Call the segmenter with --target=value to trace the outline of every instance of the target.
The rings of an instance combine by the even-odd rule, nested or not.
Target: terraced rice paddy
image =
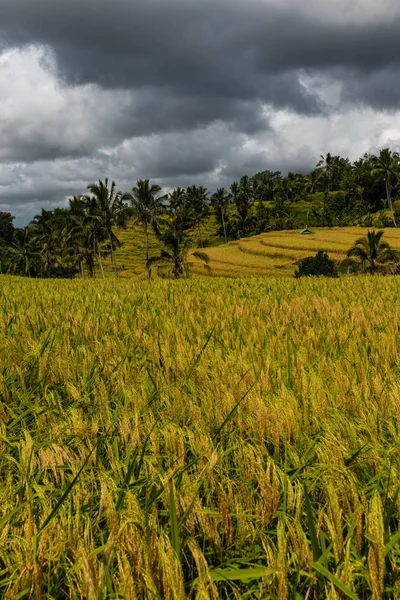
[[[292,276],[296,267],[296,262],[315,253],[320,249],[326,250],[331,258],[340,261],[344,259],[347,251],[358,237],[365,235],[368,229],[357,227],[314,229],[312,235],[301,235],[299,231],[291,231],[271,232],[221,245],[210,247],[205,250],[209,256],[211,270],[205,269],[203,263],[192,262],[192,275],[209,277],[224,276],[229,277],[283,275]],[[119,266],[126,266],[120,276],[126,278],[143,276],[145,260],[143,235],[140,229],[131,227],[119,234],[124,244],[117,254]],[[400,231],[390,228],[385,230],[384,238],[395,248],[400,249]],[[158,254],[162,246],[154,236],[151,242],[151,255]],[[215,230],[216,225],[209,222],[205,237]],[[215,243],[217,238],[211,238]],[[112,274],[109,266],[108,273]]]
[[[201,279],[174,281],[41,281],[1,276],[0,281],[0,597],[7,599],[187,599],[384,599],[400,597],[400,432],[400,311],[398,278],[363,277],[326,280],[281,278]],[[291,234],[260,236],[260,248],[281,254],[295,237]],[[338,245],[352,243],[352,231],[330,241]],[[300,237],[305,253],[314,241]],[[245,261],[252,256],[231,245]]]

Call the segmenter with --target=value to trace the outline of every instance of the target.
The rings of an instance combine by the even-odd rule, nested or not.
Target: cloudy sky
[[[130,189],[138,177],[154,179],[166,189],[179,185],[202,184],[212,190],[246,174],[251,175],[262,169],[303,170],[313,168],[321,153],[330,152],[353,158],[387,145],[400,149],[400,3],[396,0],[329,0],[113,0],[0,0],[0,208],[17,216],[16,225],[23,225],[41,209],[64,205],[69,195],[82,193],[90,181],[106,177],[116,180],[121,190]]]

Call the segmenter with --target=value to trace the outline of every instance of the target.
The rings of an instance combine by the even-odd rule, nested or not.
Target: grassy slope
[[[129,223],[126,229],[121,229],[116,232],[118,238],[123,245],[117,249],[117,261],[118,267],[122,268],[121,277],[126,278],[139,277],[144,274],[145,264],[145,241],[142,227]],[[210,244],[218,244],[222,241],[216,234],[218,227],[216,220],[214,216],[209,216],[205,223],[200,230],[200,236]],[[163,246],[152,232],[150,232],[149,241],[149,250],[150,256],[155,256],[159,254]],[[105,269],[108,274],[112,274],[111,263],[109,260],[105,262]],[[193,232],[196,239],[199,240],[199,231]]]
[[[344,228],[313,228],[313,235],[301,235],[299,230],[271,232],[221,245],[205,248],[210,258],[211,271],[206,270],[202,263],[193,262],[192,275],[209,277],[222,276],[234,277],[243,276],[292,275],[297,261],[321,249],[326,250],[333,259],[338,260],[344,257],[348,249],[357,238],[365,234],[368,229],[359,227],[348,227]],[[144,273],[145,256],[144,241],[141,229],[130,224],[125,231],[120,231],[118,235],[123,244],[117,252],[118,265],[125,268],[121,273],[122,278],[142,277]],[[219,241],[214,233],[217,227],[214,219],[210,219],[204,229],[204,238],[215,244]],[[391,229],[385,230],[385,239],[396,248],[400,248],[400,230]],[[157,255],[162,246],[155,236],[151,236],[150,245],[150,255]],[[107,272],[111,274],[110,264],[107,263]]]

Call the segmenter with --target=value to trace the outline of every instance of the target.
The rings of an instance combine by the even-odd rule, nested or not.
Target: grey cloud
[[[341,98],[343,103],[352,104],[356,102],[363,106],[371,107],[377,109],[398,110],[400,106],[400,66],[390,62],[384,69],[376,71],[359,71],[355,77],[354,73],[344,72],[337,74],[337,78],[342,84]]]
[[[118,161],[124,165],[131,159],[136,172],[143,173],[143,177],[160,179],[171,178],[201,174],[208,174],[217,168],[220,162],[226,155],[227,151],[239,150],[242,138],[221,123],[204,129],[198,129],[186,134],[179,134],[175,133],[138,140],[126,143],[117,151],[112,159],[114,163]]]
[[[105,90],[94,84],[71,86],[57,82],[51,57],[41,49],[30,47],[22,51],[14,51],[4,56],[0,66],[0,101],[3,107],[0,117],[0,131],[3,143],[0,149],[0,160],[31,161],[54,159],[61,157],[80,157],[90,155],[99,148],[116,146],[121,140],[157,134],[188,131],[214,123],[225,121],[233,131],[252,133],[268,129],[268,121],[263,112],[262,104],[256,100],[245,101],[227,96],[219,97],[207,96],[200,100],[194,97],[176,96],[166,89],[161,94],[157,89],[125,90]]]
[[[281,22],[288,16],[264,5],[257,12],[250,10],[252,2],[246,3],[247,9],[239,2],[199,2],[176,0],[167,2],[140,0],[133,3],[121,0],[112,3],[99,0],[95,3],[71,0],[67,3],[56,0],[38,0],[34,3],[21,0],[3,0],[0,30],[9,44],[39,43],[50,46],[55,51],[60,76],[72,84],[95,83],[105,88],[122,88],[140,90],[156,87],[160,106],[164,93],[193,98],[198,102],[213,102],[218,110],[218,98],[242,101],[257,100],[294,108],[300,112],[313,112],[319,108],[314,99],[304,91],[290,62],[277,70],[276,65],[279,61],[277,46],[285,47],[289,40],[280,37]],[[244,29],[241,23],[248,23]]]
[[[302,139],[293,139],[286,133],[294,149],[288,149],[278,141],[281,125],[274,123],[274,114],[283,111],[299,121],[328,122],[332,115],[343,117],[344,129],[352,107],[373,107],[376,111],[397,110],[400,98],[400,39],[398,35],[400,8],[395,0],[380,0],[379,6],[371,0],[322,2],[314,0],[80,0],[0,0],[0,48],[5,52],[12,48],[19,49],[7,69],[0,54],[0,137],[0,206],[14,206],[17,213],[33,211],[33,206],[62,203],[67,195],[83,192],[88,181],[107,175],[129,188],[137,177],[151,177],[167,187],[198,182],[214,188],[261,169],[304,170],[313,166],[320,152],[335,148],[336,141],[330,128],[330,140],[300,128]],[[335,83],[335,101],[329,102],[330,86]],[[321,148],[322,143],[332,144],[332,148]]]
[[[167,90],[160,94],[157,89],[153,88],[143,91],[133,92],[130,110],[126,118],[129,135],[125,137],[139,137],[154,134],[187,131],[206,126],[211,123],[224,121],[230,125],[232,129],[248,133],[269,128],[268,121],[263,114],[262,105],[256,100],[243,101],[227,96],[207,96],[200,99],[193,96],[175,96]]]
[[[286,106],[305,113],[318,111],[322,108],[310,94],[305,94],[298,80],[297,71],[304,69],[325,70],[340,66],[352,70],[382,70],[399,55],[398,11],[394,2],[386,20],[378,19],[365,23],[353,21],[346,23],[321,18],[326,7],[315,14],[307,10],[308,2],[297,3],[289,2],[282,3],[229,0],[195,2],[191,0],[137,0],[133,2],[126,0],[94,0],[83,2],[79,0],[3,0],[1,30],[8,44],[36,43],[47,44],[55,51],[61,76],[73,83],[96,83],[104,87],[138,89],[150,87],[197,99],[228,97],[245,100],[257,98],[280,107]]]
[[[229,158],[229,160],[221,175],[229,182],[239,179],[240,176],[245,175],[251,176],[258,172],[263,171],[267,169],[273,171],[280,171],[284,174],[290,171],[295,172],[306,173],[315,166],[318,156],[309,147],[302,145],[286,154],[282,151],[263,152],[259,151],[255,151],[247,155],[233,153]]]
[[[214,181],[213,172],[219,168],[226,155],[227,147],[232,155],[240,153],[243,139],[223,124],[218,124],[205,129],[199,129],[189,133],[172,133],[126,141],[112,151],[98,151],[94,156],[86,158],[74,158],[4,165],[0,172],[0,210],[8,210],[11,205],[13,214],[22,214],[26,212],[25,206],[31,211],[33,206],[50,208],[62,204],[66,197],[85,192],[88,182],[106,177],[116,180],[119,188],[123,191],[128,190],[134,185],[137,178],[149,178],[159,183],[166,188],[195,183],[202,184],[214,189],[220,185],[218,176]],[[238,164],[238,177],[241,172]]]

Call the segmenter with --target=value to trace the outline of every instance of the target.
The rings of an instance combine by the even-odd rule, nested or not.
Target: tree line
[[[309,226],[343,226],[361,222],[365,225],[372,225],[372,215],[378,213],[378,226],[397,226],[400,214],[394,203],[400,193],[400,156],[386,147],[377,155],[367,154],[353,163],[348,159],[328,153],[322,156],[314,169],[307,174],[290,172],[285,176],[279,171],[266,170],[232,183],[229,189],[221,188],[212,193],[202,186],[178,187],[163,195],[160,186],[140,178],[128,193],[117,190],[115,182],[107,179],[89,184],[85,193],[70,199],[68,208],[44,209],[24,228],[14,228],[11,213],[0,212],[0,271],[35,277],[66,277],[85,276],[94,277],[96,272],[104,276],[104,260],[110,257],[116,278],[119,274],[115,250],[121,245],[117,229],[126,227],[130,220],[143,227],[146,257],[144,267],[149,278],[152,266],[170,265],[173,275],[179,277],[185,273],[190,254],[207,263],[207,254],[202,250],[209,242],[204,236],[204,224],[211,214],[215,215],[218,235],[222,243],[271,230],[291,229],[304,226],[306,215]],[[149,257],[149,235],[152,230],[162,242],[163,250],[158,257]]]

